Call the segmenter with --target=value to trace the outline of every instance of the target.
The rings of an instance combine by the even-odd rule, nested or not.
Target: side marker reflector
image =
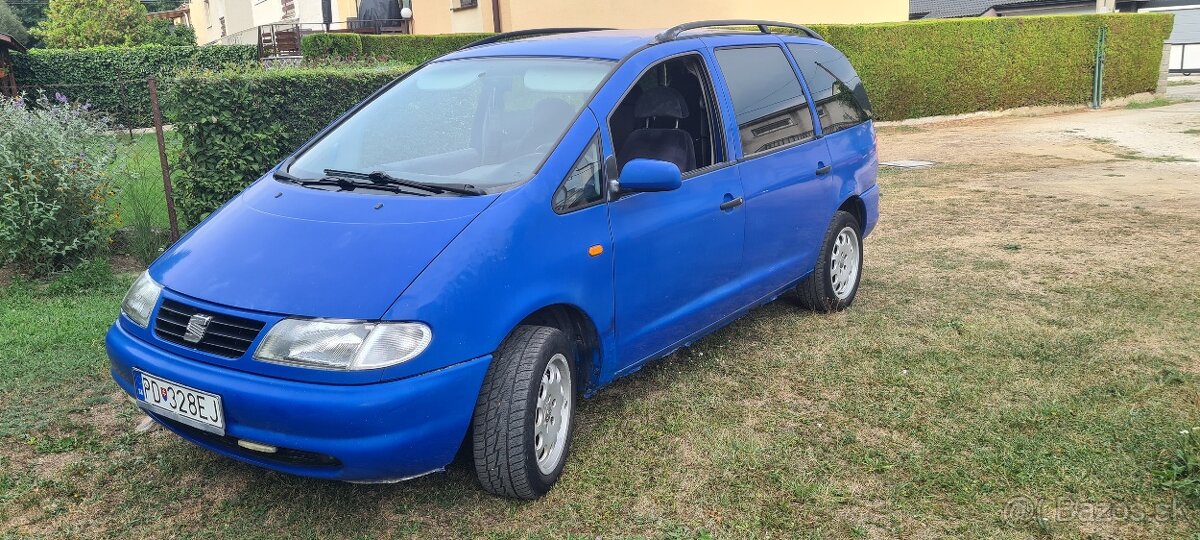
[[[597,244],[592,246],[588,250],[588,254],[594,257],[602,254],[604,250],[602,245]]]

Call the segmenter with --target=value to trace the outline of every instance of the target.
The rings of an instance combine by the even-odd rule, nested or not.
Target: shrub
[[[362,38],[357,34],[327,34],[313,34],[304,37],[301,42],[301,54],[307,59],[350,58],[363,56]]]
[[[204,47],[184,46],[102,47],[87,49],[33,49],[27,54],[14,55],[14,71],[18,85],[28,89],[38,89],[50,94],[59,92],[75,100],[91,103],[94,108],[110,115],[116,123],[129,127],[146,127],[151,125],[149,96],[146,81],[150,76],[169,77],[182,68],[218,69],[231,64],[244,64],[256,61],[257,51],[254,46],[227,46],[213,45]]]
[[[1156,89],[1163,44],[1171,30],[1172,16],[1164,14],[1106,14],[1100,15],[950,19],[861,25],[813,25],[815,29],[847,55],[867,86],[878,119],[891,120],[1038,105],[1087,103],[1091,98],[1096,41],[1100,27],[1108,26],[1104,88],[1105,96],[1124,96]]]
[[[175,192],[176,204],[184,222],[193,225],[260,176],[348,109],[382,86],[405,72],[409,67],[392,65],[372,67],[285,68],[268,70],[230,70],[185,73],[172,85],[169,116],[182,142]]]
[[[114,148],[110,137],[105,136],[106,122],[82,106],[67,104],[65,98],[56,103],[40,96],[30,104],[20,100],[0,103],[0,177],[0,265],[11,265],[20,272],[36,276],[58,271],[93,255],[107,244],[114,217],[108,212],[105,201],[112,193],[105,170],[113,156]]]
[[[307,60],[319,60],[327,58],[364,57],[382,59],[416,65],[447,53],[452,52],[468,44],[491,34],[471,34],[416,35],[399,34],[389,35],[323,34],[315,34],[304,37],[301,45],[302,53]]]

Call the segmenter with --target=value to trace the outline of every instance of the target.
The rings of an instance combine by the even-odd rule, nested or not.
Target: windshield
[[[612,62],[577,59],[545,58],[478,58],[434,63],[410,75],[340,124],[296,159],[288,171],[295,177],[312,179],[327,176],[326,170],[355,171],[361,173],[381,172],[400,179],[441,184],[464,184],[484,189],[524,181],[533,174],[612,67]]]

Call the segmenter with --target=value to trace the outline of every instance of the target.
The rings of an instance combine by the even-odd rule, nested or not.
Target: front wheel
[[[837,211],[834,216],[827,231],[813,272],[797,286],[797,294],[800,304],[809,309],[822,312],[842,311],[852,303],[856,295],[862,272],[863,254],[860,223],[853,215],[844,211]]]
[[[574,355],[568,337],[558,329],[540,326],[520,326],[499,348],[485,377],[475,409],[473,421],[473,450],[476,473],[484,489],[496,495],[535,500],[550,490],[561,474],[566,461],[573,432],[575,397]]]

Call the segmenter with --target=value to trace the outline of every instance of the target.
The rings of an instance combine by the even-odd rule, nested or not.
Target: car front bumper
[[[111,327],[105,339],[113,378],[126,394],[136,396],[134,369],[221,396],[225,421],[225,436],[205,432],[148,411],[158,422],[189,441],[209,450],[241,461],[290,474],[343,481],[376,482],[402,480],[442,469],[453,460],[464,439],[491,356],[485,356],[405,379],[365,385],[329,385],[283,380],[199,362],[166,352],[126,332],[119,321]],[[275,453],[255,451],[239,446],[238,440],[278,447]]]

